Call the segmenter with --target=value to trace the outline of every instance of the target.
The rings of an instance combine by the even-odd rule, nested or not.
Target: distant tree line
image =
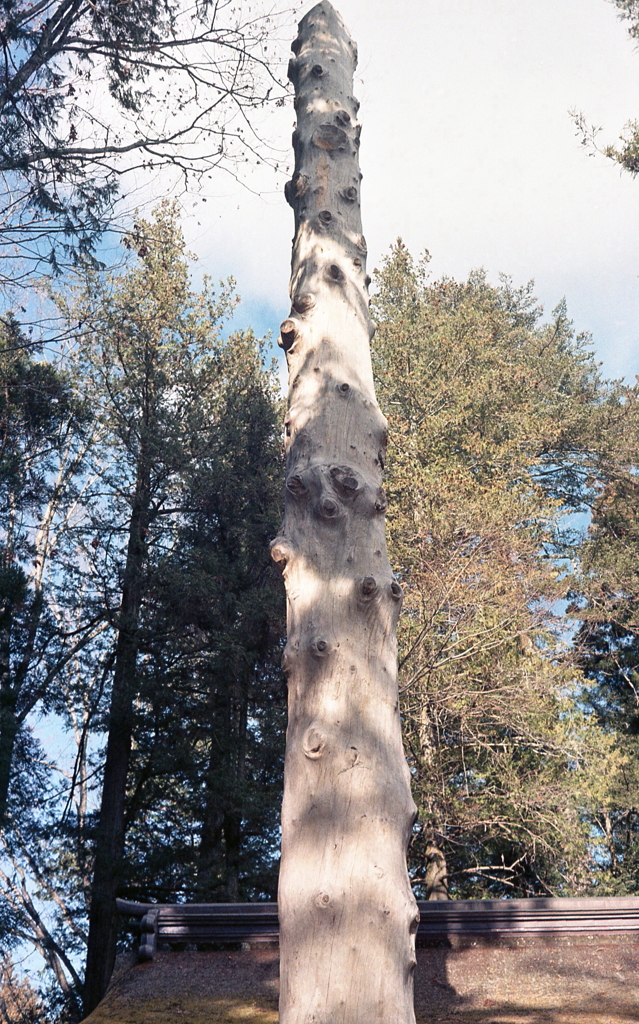
[[[117,946],[131,942],[114,914],[115,895],[147,902],[275,899],[286,695],[280,660],[284,639],[283,592],[267,553],[281,514],[282,412],[275,367],[266,362],[266,347],[249,332],[223,333],[236,300],[230,285],[194,287],[175,208],[165,203],[126,235],[127,266],[115,273],[84,266],[51,293],[64,325],[64,347],[33,349],[16,318],[7,318],[0,338],[0,469],[2,548],[0,567],[0,922],[3,938],[0,1020],[13,1021],[18,1006],[38,1020],[76,1021],[100,998]],[[429,280],[427,259],[416,261],[399,241],[376,276],[374,360],[378,397],[391,425],[386,479],[391,560],[406,597],[400,632],[401,691],[406,750],[420,815],[410,850],[410,872],[419,898],[634,894],[639,884],[639,769],[637,389],[602,379],[587,337],[576,335],[563,303],[546,319],[529,286],[491,285],[480,272],[463,282]],[[21,978],[9,954],[27,947],[38,953],[46,981],[38,992]]]

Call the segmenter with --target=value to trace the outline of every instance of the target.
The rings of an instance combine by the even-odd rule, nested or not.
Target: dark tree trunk
[[[239,875],[243,836],[243,788],[245,773],[248,709],[248,692],[244,683],[235,686],[235,695],[230,689],[224,694],[216,693],[211,714],[212,747],[207,772],[206,793],[198,858],[197,897],[199,901],[206,902],[221,895],[231,903],[239,899]]]
[[[226,897],[229,902],[237,902],[239,898],[239,875],[242,832],[241,828],[242,816],[240,809],[234,808],[224,815],[224,832],[226,879]]]
[[[12,611],[10,598],[7,598],[0,617],[0,828],[3,826],[6,810],[14,746],[18,728],[16,709],[16,695],[11,683],[10,649],[11,642]],[[6,561],[0,562],[0,569],[6,570]]]
[[[205,795],[197,867],[196,898],[197,902],[212,902],[219,892],[221,868],[223,856],[222,841],[224,817],[222,811],[217,777],[219,773],[219,757],[212,751],[210,755],[205,786]]]
[[[11,686],[10,680],[0,682],[0,828],[3,827],[6,815],[15,743],[19,728],[18,718],[16,712],[16,696]]]
[[[131,519],[122,592],[108,729],[108,737],[99,823],[97,831],[90,911],[87,962],[84,991],[84,1011],[89,1014],[103,997],[111,976],[115,959],[117,927],[116,897],[123,859],[126,786],[131,748],[133,723],[133,704],[137,689],[136,668],[139,644],[139,621],[146,556],[146,535],[149,523],[150,490],[148,469],[141,465]]]
[[[232,752],[231,770],[236,783],[230,796],[231,805],[224,816],[224,829],[226,870],[226,888],[229,901],[234,902],[239,899],[239,879],[241,852],[243,836],[242,831],[245,771],[246,773],[246,752],[248,709],[248,697],[246,685],[242,682],[238,687],[235,711],[235,748]]]
[[[226,745],[229,741],[230,713],[228,694],[220,692],[217,682],[214,678],[209,693],[208,724],[210,746],[205,774],[205,793],[197,865],[196,896],[197,902],[212,902],[219,900],[223,884],[224,860],[223,838],[224,830],[224,806],[222,781],[227,765]]]
[[[33,597],[29,613],[26,642],[20,661],[13,673],[11,666],[11,637],[14,626],[14,599],[8,598],[0,622],[0,829],[4,824],[7,808],[16,740],[27,709],[19,708],[20,696],[26,683],[28,673],[34,653],[36,638],[42,616],[43,596],[39,586]]]

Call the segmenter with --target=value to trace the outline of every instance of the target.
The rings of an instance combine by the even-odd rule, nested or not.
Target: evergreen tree
[[[198,294],[189,285],[188,259],[173,208],[165,204],[151,223],[139,222],[126,240],[130,264],[121,274],[81,273],[73,289],[55,297],[74,342],[60,369],[28,352],[19,327],[11,320],[3,337],[0,409],[3,513],[1,738],[3,795],[9,794],[0,868],[0,922],[5,950],[13,940],[29,943],[39,953],[52,981],[46,1005],[61,1020],[77,1021],[104,982],[116,935],[115,893],[148,900],[261,898],[275,894],[284,725],[284,691],[280,665],[284,604],[267,551],[277,527],[282,465],[278,389],[273,370],[264,368],[265,348],[247,331],[223,340],[220,327],[235,303],[229,286],[216,295],[208,281]],[[51,758],[33,732],[34,714],[68,731],[73,753]],[[87,945],[88,910],[99,917],[89,944],[98,963],[85,988],[77,965]]]
[[[594,802],[591,819],[597,849],[595,878],[600,892],[618,895],[635,895],[639,889],[639,582],[637,565],[639,554],[639,489],[636,474],[639,457],[639,426],[636,388],[629,388],[617,422],[617,472],[603,479],[581,556],[581,573],[577,579],[569,611],[578,623],[577,648],[583,670],[589,682],[584,688],[583,699],[614,744],[619,760],[619,766],[600,802]]]
[[[55,679],[61,668],[94,637],[98,621],[93,617],[78,631],[68,625],[75,599],[64,595],[51,578],[52,565],[68,535],[80,475],[91,440],[90,417],[86,404],[76,396],[71,375],[38,358],[13,317],[0,322],[0,534],[2,545],[0,552],[0,829],[4,821],[13,774],[14,806],[24,805],[22,786],[28,785],[29,759],[26,755],[29,740],[24,731],[27,719],[36,707],[51,707],[55,699]],[[16,753],[22,751],[21,772],[17,772]]]
[[[374,314],[379,324],[373,360],[381,403],[391,423],[387,479],[391,557],[407,597],[399,638],[405,729],[421,823],[412,846],[412,872],[419,889],[426,897],[571,893],[588,884],[589,829],[584,810],[608,745],[591,718],[577,708],[574,696],[576,674],[557,610],[567,588],[565,556],[572,554],[568,514],[586,509],[595,491],[587,476],[602,463],[607,412],[619,402],[616,390],[601,380],[586,339],[575,336],[562,303],[545,325],[529,287],[516,290],[506,281],[494,288],[477,272],[466,282],[427,282],[426,261],[416,265],[399,242],[379,275]]]
[[[253,337],[234,335],[221,355],[215,437],[208,453],[185,474],[184,516],[172,551],[158,568],[153,596],[148,603],[141,694],[143,698],[130,788],[144,813],[134,816],[132,801],[128,812],[133,824],[127,843],[129,894],[135,898],[225,900],[275,895],[284,702],[280,670],[283,603],[267,558],[268,544],[277,527],[281,466],[278,408],[271,380],[264,373]]]
[[[238,894],[244,785],[232,786],[245,772],[248,725],[248,690],[260,659],[271,659],[269,647],[278,638],[265,588],[266,535],[273,532],[271,494],[279,463],[273,384],[263,370],[254,338],[238,335],[224,342],[218,328],[235,301],[227,287],[217,297],[208,281],[199,295],[190,289],[188,264],[173,207],[164,203],[152,223],[140,222],[126,240],[136,262],[121,276],[87,272],[71,297],[57,297],[67,322],[83,325],[78,357],[86,394],[105,434],[94,474],[98,484],[87,502],[88,525],[82,527],[83,560],[77,566],[78,585],[91,592],[113,630],[112,673],[100,815],[96,833],[84,1010],[90,1010],[103,995],[114,960],[117,923],[114,896],[127,888],[126,832],[135,828],[148,836],[159,807],[170,822],[180,819],[171,855],[186,842],[199,846],[199,878],[206,879],[207,842],[214,858],[224,846],[223,880],[203,881],[204,888]],[[177,773],[179,788],[196,787],[203,770],[192,750],[178,741],[176,762],[166,740],[195,730],[188,722],[189,703],[201,733],[208,718],[209,740],[198,737],[201,758],[213,760],[228,795],[224,796],[217,781],[202,785],[215,809],[188,822],[167,786]],[[155,891],[185,892],[194,886],[187,876],[166,882],[158,877]],[[236,484],[248,465],[252,468],[252,486],[262,480],[254,498]],[[207,821],[221,815],[221,832]],[[175,813],[167,816],[167,800],[172,799]],[[220,760],[215,743],[227,748]],[[146,874],[147,889],[155,884]]]

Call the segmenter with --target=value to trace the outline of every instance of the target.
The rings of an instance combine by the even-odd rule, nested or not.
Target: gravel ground
[[[414,982],[417,1024],[625,1024],[639,1024],[639,943],[626,937],[583,936],[577,941],[524,944],[508,948],[478,945],[460,949],[428,948],[418,950],[418,965]],[[243,952],[159,952],[151,964],[137,964],[132,956],[121,962],[105,1000],[87,1020],[87,1024],[227,1024],[277,1024],[278,950],[254,948]]]

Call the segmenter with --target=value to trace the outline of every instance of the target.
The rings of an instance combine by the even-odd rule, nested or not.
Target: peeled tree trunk
[[[388,427],[375,399],[369,347],[373,329],[368,310],[365,241],[361,233],[358,104],[351,93],[357,50],[332,5],[322,1],[301,20],[289,72],[296,89],[295,173],[285,192],[295,214],[290,316],[280,327],[289,366],[285,518],[271,551],[285,578],[288,610],[288,640],[284,657],[289,693],[279,897],[281,962],[280,1024],[410,1024],[414,1021],[412,985],[418,912],[407,875],[406,850],[416,812],[402,745],[398,699],[395,627],[403,597],[387,559],[384,528],[385,499],[381,484]]]

